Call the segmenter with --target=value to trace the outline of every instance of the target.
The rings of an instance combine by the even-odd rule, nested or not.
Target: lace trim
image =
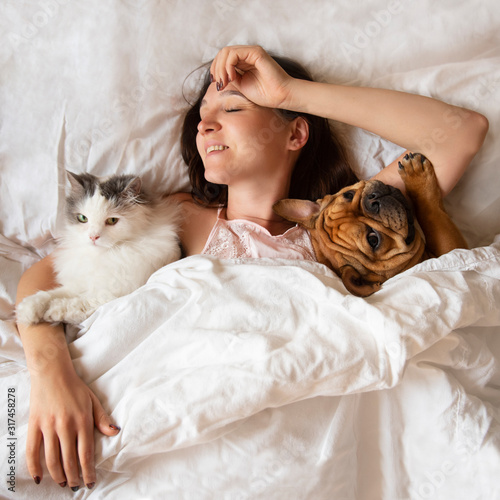
[[[253,239],[258,245],[259,241],[266,243],[266,241],[272,246],[275,253],[282,253],[284,258],[293,258],[311,260],[316,260],[310,237],[307,231],[299,226],[295,226],[281,235],[274,236],[270,234],[263,228],[250,222],[236,220],[228,221],[219,217],[221,211],[219,210],[218,218],[202,253],[216,256],[222,258],[249,258],[260,257],[257,247],[251,243]]]

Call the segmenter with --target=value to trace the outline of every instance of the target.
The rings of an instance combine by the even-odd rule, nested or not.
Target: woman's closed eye
[[[241,109],[239,108],[227,108],[229,109],[224,109],[225,112],[230,113],[241,111]]]

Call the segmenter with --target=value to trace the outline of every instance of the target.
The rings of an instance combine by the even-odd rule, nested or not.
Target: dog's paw
[[[404,182],[406,190],[411,198],[417,200],[435,200],[441,198],[441,193],[432,163],[423,155],[419,153],[407,153],[398,163],[400,176]]]
[[[16,319],[18,323],[29,325],[38,323],[44,320],[44,315],[49,305],[51,294],[48,292],[44,291],[40,291],[35,294],[24,298],[18,305],[16,309]]]
[[[78,324],[82,322],[94,312],[95,308],[91,306],[86,300],[78,297],[74,297],[70,298],[56,298],[52,300],[43,315],[43,320],[47,322],[56,323]]]

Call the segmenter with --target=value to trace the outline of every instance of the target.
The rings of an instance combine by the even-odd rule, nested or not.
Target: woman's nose
[[[197,128],[198,128],[199,133],[203,134],[220,129],[220,125],[216,119],[214,119],[216,118],[211,116],[207,116],[200,120]]]

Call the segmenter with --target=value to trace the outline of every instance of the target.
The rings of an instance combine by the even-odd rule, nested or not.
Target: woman
[[[421,152],[432,161],[444,196],[452,189],[482,144],[488,128],[487,120],[481,115],[428,98],[389,90],[347,87],[314,82],[289,76],[261,47],[238,46],[222,49],[209,67],[212,83],[207,81],[201,97],[187,116],[183,133],[183,153],[190,169],[194,198],[189,194],[175,194],[186,214],[181,240],[185,255],[211,253],[222,256],[235,247],[245,256],[280,255],[311,259],[306,237],[271,211],[276,200],[287,197],[320,197],[356,180],[335,140],[326,149],[326,158],[316,154],[322,147],[315,143],[320,125],[312,122],[314,116],[335,120],[366,129],[410,150]],[[37,483],[44,477],[39,458],[42,441],[49,473],[58,484],[78,489],[80,482],[78,467],[80,462],[84,484],[91,488],[95,483],[93,426],[110,437],[119,432],[95,396],[76,374],[67,348],[63,327],[44,324],[28,327],[20,323],[19,328],[31,377],[30,415],[27,446],[28,469]],[[36,264],[23,275],[18,288],[18,301],[38,290],[55,286],[50,256]],[[396,160],[376,177],[402,189]],[[229,244],[220,243],[220,235],[229,235]],[[251,232],[251,245],[242,243]],[[233,230],[237,224],[241,231]]]
[[[258,106],[230,85],[223,89],[219,83],[213,85],[208,71],[198,98],[186,116],[182,136],[182,154],[189,169],[194,201],[213,210],[202,209],[193,204],[191,195],[177,196],[181,201],[187,201],[186,208],[200,222],[193,231],[191,221],[183,233],[183,240],[187,253],[209,253],[222,257],[282,257],[315,259],[308,234],[298,226],[280,236],[291,225],[272,212],[269,200],[276,201],[286,196],[315,200],[356,182],[357,178],[349,166],[343,149],[331,132],[328,119],[294,111]],[[289,76],[303,80],[312,80],[309,74],[298,64],[288,59],[274,58]],[[256,225],[227,221],[234,220],[254,221]],[[198,245],[191,238],[198,238]]]

